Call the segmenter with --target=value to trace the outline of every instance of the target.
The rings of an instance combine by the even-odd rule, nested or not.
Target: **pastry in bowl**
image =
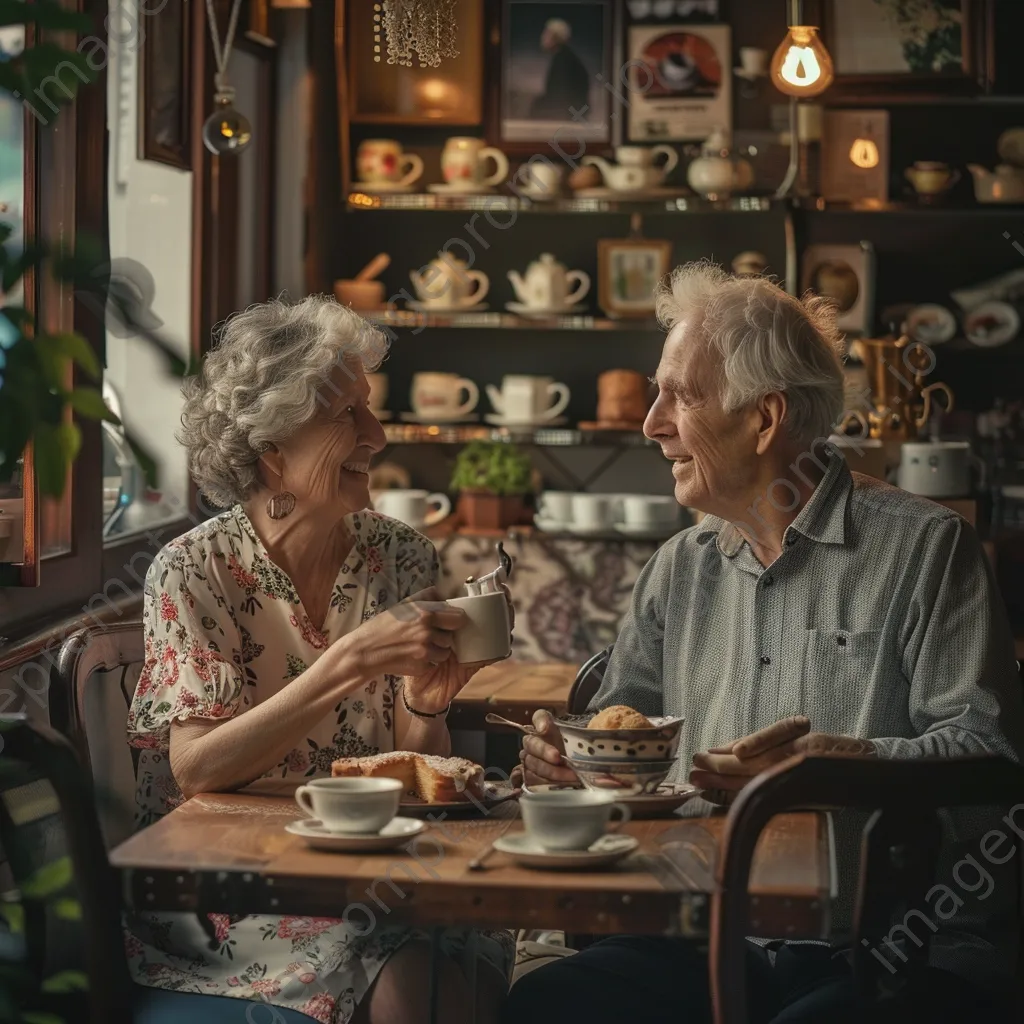
[[[628,706],[618,705],[601,710],[588,721],[582,720],[555,720],[559,729],[567,758],[582,761],[619,761],[623,762],[672,761],[677,755],[684,719],[680,717],[648,717]]]

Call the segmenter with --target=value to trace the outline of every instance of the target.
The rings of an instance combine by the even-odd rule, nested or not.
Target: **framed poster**
[[[706,139],[715,127],[732,128],[732,108],[731,31],[729,25],[682,25],[634,26],[629,30],[628,43],[631,88],[628,103],[628,134],[632,141],[681,141]]]
[[[838,93],[874,95],[921,94],[966,94],[984,89],[991,70],[985,66],[984,51],[992,14],[987,0],[823,0],[823,38],[834,60],[836,79],[833,89]]]
[[[599,305],[612,318],[651,317],[655,310],[655,294],[658,284],[670,270],[672,243],[668,240],[636,238],[619,238],[598,240]]]
[[[139,159],[159,162],[182,169],[191,169],[191,72],[189,4],[180,3],[166,5],[149,16],[141,49],[138,152]]]
[[[607,143],[611,141],[612,92],[601,83],[616,81],[612,71],[612,5],[610,0],[558,0],[554,2],[535,0],[503,0],[499,86],[498,143],[546,143],[560,134],[587,143]]]

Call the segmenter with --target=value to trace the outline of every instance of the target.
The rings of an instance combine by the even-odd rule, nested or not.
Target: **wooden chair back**
[[[607,648],[591,656],[580,668],[575,678],[567,700],[567,713],[571,715],[584,714],[602,684],[614,644],[610,644]]]
[[[748,1019],[744,946],[749,929],[747,890],[751,861],[759,837],[768,820],[782,812],[806,809],[857,808],[874,812],[864,831],[853,926],[852,958],[855,979],[869,1006],[905,979],[892,977],[870,953],[890,931],[896,907],[929,907],[924,895],[932,888],[941,834],[937,813],[940,809],[975,806],[1014,806],[1024,801],[1024,768],[1001,758],[891,760],[800,755],[761,774],[742,790],[728,812],[717,868],[718,886],[712,897],[710,972],[715,1024],[746,1024]],[[920,949],[910,947],[910,961],[927,962],[929,931]],[[1020,873],[1015,904],[1021,920]],[[1017,835],[1018,859],[1024,858]]]

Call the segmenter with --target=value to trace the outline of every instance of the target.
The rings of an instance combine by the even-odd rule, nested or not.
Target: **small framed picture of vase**
[[[608,316],[614,318],[648,318],[654,315],[656,289],[671,269],[672,244],[669,240],[621,238],[598,240],[599,304]]]

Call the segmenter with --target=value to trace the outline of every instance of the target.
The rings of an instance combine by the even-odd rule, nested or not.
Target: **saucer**
[[[295,820],[284,826],[286,831],[303,839],[311,848],[333,852],[365,852],[390,849],[399,845],[426,829],[423,821],[407,817],[396,817],[378,832],[362,834],[333,832],[325,829],[319,819],[311,818]]]
[[[605,834],[586,850],[552,851],[543,849],[535,839],[526,833],[516,833],[500,837],[493,842],[494,850],[510,855],[521,866],[544,869],[554,869],[599,868],[609,866],[634,852],[639,847],[639,841],[631,835],[615,833]]]
[[[658,526],[651,526],[621,523],[615,523],[613,529],[624,536],[637,539],[663,539],[674,535],[682,527],[677,524],[666,524]]]
[[[573,194],[576,199],[606,199],[649,200],[685,197],[688,193],[686,189],[666,187],[644,187],[628,190],[617,190],[607,186],[597,186],[578,190]]]
[[[370,411],[379,422],[385,422],[390,421],[393,417],[393,413],[388,410],[384,410],[370,409]]]
[[[407,304],[409,308],[417,312],[430,313],[441,315],[450,315],[456,313],[471,313],[484,312],[490,307],[485,303],[480,303],[470,306],[460,306],[446,307],[429,304],[416,300],[408,300]]]
[[[691,784],[662,783],[654,793],[619,797],[619,802],[624,804],[629,808],[633,819],[660,817],[669,814],[699,794],[699,790]],[[579,789],[579,786],[562,786],[555,784],[544,784],[537,786],[531,786],[529,791],[533,793],[562,790]]]
[[[556,521],[535,515],[534,520],[534,526],[544,532],[555,533],[564,533],[572,531],[573,528],[571,523]]]
[[[517,188],[517,194],[532,201],[550,201],[558,199],[562,197],[558,190],[553,192],[549,190],[524,188]]]
[[[434,415],[422,415],[411,412],[402,412],[399,417],[402,422],[433,426],[439,426],[464,423],[476,423],[480,420],[477,414],[471,413],[456,417],[446,417]]]
[[[528,317],[546,318],[576,315],[585,311],[586,307],[582,302],[570,307],[535,307],[517,302],[506,302],[506,309],[521,316]]]
[[[545,420],[517,420],[507,419],[503,416],[498,414],[485,414],[484,418],[487,423],[497,426],[506,427],[511,429],[534,430],[547,427],[564,425],[567,421],[565,415]]]
[[[412,193],[416,187],[414,183],[401,184],[397,182],[380,181],[378,182],[354,182],[352,186],[354,190],[370,194]]]
[[[439,183],[428,185],[428,191],[435,194],[458,195],[480,195],[491,194],[495,192],[494,186],[467,182],[461,182],[456,184],[446,183]]]

